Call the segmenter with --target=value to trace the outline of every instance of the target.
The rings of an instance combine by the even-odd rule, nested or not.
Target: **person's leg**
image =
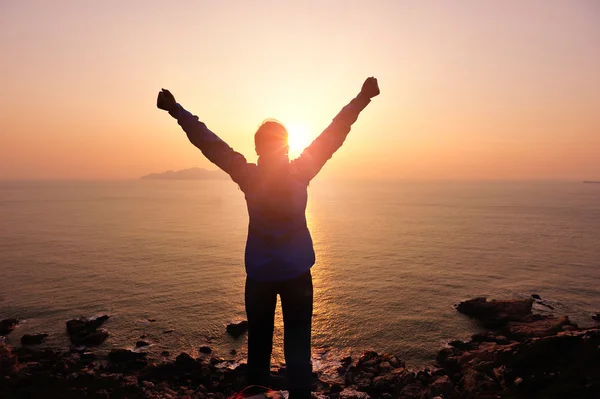
[[[248,323],[248,367],[247,378],[249,384],[254,385],[269,386],[270,368],[270,362],[272,350],[275,308],[277,301],[277,295],[276,286],[272,283],[258,282],[247,277],[245,291],[245,304]]]
[[[312,375],[311,352],[311,329],[313,302],[313,293],[312,278],[310,271],[297,278],[281,283],[279,290],[281,299],[284,324],[284,349],[288,379],[288,386],[290,393],[290,399],[305,399],[311,397],[311,381]]]

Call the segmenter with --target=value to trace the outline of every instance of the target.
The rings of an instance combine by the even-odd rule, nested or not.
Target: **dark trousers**
[[[312,278],[310,271],[294,279],[280,282],[260,282],[247,277],[245,291],[245,302],[247,318],[249,323],[248,338],[248,383],[258,385],[269,386],[270,363],[273,341],[274,319],[278,293],[280,295],[284,325],[284,350],[290,395],[290,399],[297,399],[310,398],[310,392],[312,372],[311,355],[311,331],[313,296]]]

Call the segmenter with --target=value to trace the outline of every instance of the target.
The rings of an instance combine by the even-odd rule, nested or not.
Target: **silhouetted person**
[[[298,158],[290,162],[288,156],[288,131],[277,121],[264,121],[255,134],[255,148],[259,157],[257,164],[247,162],[245,157],[231,148],[193,115],[178,104],[171,93],[164,89],[158,95],[157,106],[176,118],[191,142],[212,162],[231,176],[245,195],[249,216],[249,225],[245,256],[246,273],[245,302],[248,323],[248,383],[267,386],[269,382],[275,311],[278,293],[281,299],[284,327],[284,351],[289,383],[290,399],[309,398],[312,374],[311,355],[311,330],[313,295],[311,268],[315,262],[313,244],[306,222],[307,188],[310,182],[343,143],[358,115],[379,92],[377,80],[371,77],[366,79],[359,94],[334,118],[332,122],[304,151]]]

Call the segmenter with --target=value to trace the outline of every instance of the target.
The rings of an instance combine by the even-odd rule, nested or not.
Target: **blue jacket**
[[[276,174],[261,166],[261,158],[257,164],[247,162],[245,157],[231,148],[193,115],[178,104],[176,109],[170,112],[186,133],[191,143],[198,147],[209,160],[230,175],[233,181],[237,183],[245,195],[249,217],[249,224],[245,255],[246,272],[249,277],[261,281],[282,281],[294,278],[308,271],[315,264],[315,255],[312,240],[307,225],[305,213],[307,202],[307,186],[342,144],[361,111],[369,104],[370,100],[360,94],[341,110],[331,123],[303,152],[298,158],[283,165]]]

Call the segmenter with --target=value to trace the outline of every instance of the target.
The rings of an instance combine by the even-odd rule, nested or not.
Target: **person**
[[[268,386],[269,382],[275,311],[278,295],[280,295],[284,325],[284,354],[287,370],[290,399],[310,398],[312,373],[311,354],[311,329],[313,305],[313,291],[311,269],[315,262],[315,254],[305,215],[308,185],[343,143],[360,113],[380,91],[376,78],[370,77],[365,80],[358,95],[338,113],[329,126],[294,160],[290,161],[288,155],[288,132],[282,124],[274,120],[266,120],[257,130],[254,137],[258,160],[256,164],[247,162],[244,156],[231,148],[196,117],[182,107],[168,90],[163,89],[158,93],[157,106],[175,118],[186,133],[189,140],[212,162],[228,174],[245,195],[249,217],[249,223],[245,254],[246,281],[245,288],[245,305],[248,322],[248,368],[247,379],[250,384]]]

